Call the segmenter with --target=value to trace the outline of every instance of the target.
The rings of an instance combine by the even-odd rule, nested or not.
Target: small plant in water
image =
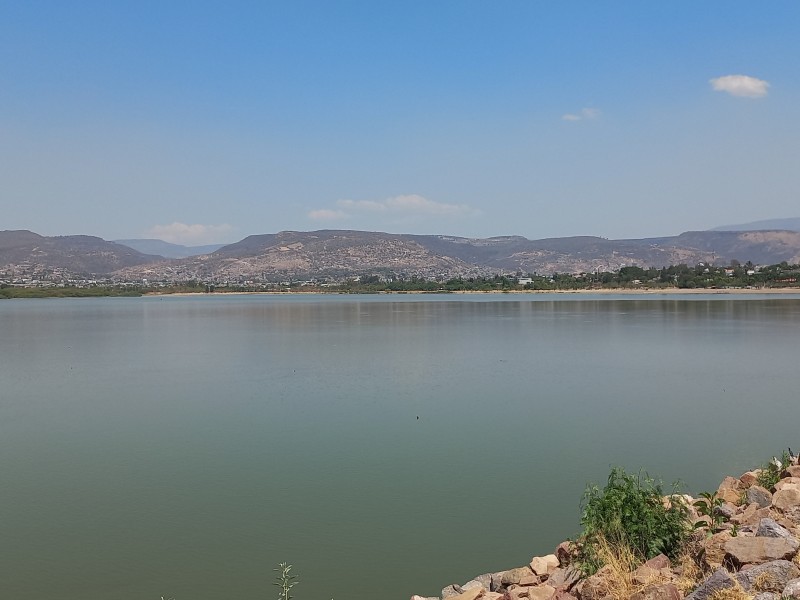
[[[272,569],[278,573],[274,585],[279,587],[279,591],[278,600],[291,600],[290,590],[299,582],[296,576],[291,574],[292,565],[285,563],[279,563],[278,568]]]

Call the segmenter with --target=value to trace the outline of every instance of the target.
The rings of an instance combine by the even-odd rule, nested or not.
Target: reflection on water
[[[255,597],[269,593],[273,564],[291,561],[302,578],[297,597],[371,597],[378,587],[406,597],[412,593],[435,594],[445,584],[525,562],[577,530],[578,501],[586,481],[603,481],[611,464],[646,468],[669,481],[681,477],[692,492],[713,487],[724,474],[745,469],[792,444],[797,414],[793,377],[800,320],[799,300],[779,297],[610,297],[533,295],[411,296],[271,296],[12,301],[0,302],[0,453],[0,578],[5,593],[16,598],[184,598]]]

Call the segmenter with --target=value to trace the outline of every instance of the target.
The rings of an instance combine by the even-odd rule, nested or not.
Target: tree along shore
[[[403,293],[510,292],[666,292],[675,290],[724,291],[754,290],[759,291],[779,290],[784,291],[800,290],[800,265],[783,263],[764,267],[735,263],[725,268],[700,264],[694,267],[680,265],[661,268],[624,267],[614,272],[542,275],[532,274],[497,275],[490,277],[451,278],[443,281],[383,274],[363,275],[339,281],[330,281],[323,278],[309,280],[268,283],[236,282],[164,282],[146,285],[131,283],[85,285],[59,284],[48,282],[25,284],[0,284],[0,298],[81,297],[110,296],[137,296],[150,294],[223,293],[256,293],[261,292],[284,293],[351,293],[356,294]]]

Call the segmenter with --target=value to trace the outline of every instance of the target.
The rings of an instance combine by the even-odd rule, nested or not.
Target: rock
[[[770,516],[770,508],[758,508],[758,505],[754,503],[749,505],[742,513],[731,518],[731,522],[741,525],[748,525],[757,526],[761,519],[766,518]]]
[[[644,585],[652,582],[661,575],[661,571],[653,568],[645,564],[638,567],[632,574],[631,577],[632,581],[638,585]]]
[[[779,524],[771,518],[762,518],[759,522],[756,532],[756,536],[770,537],[788,539],[790,543],[799,544],[800,542],[794,538],[789,530]]]
[[[610,594],[607,578],[611,572],[610,567],[604,566],[593,575],[584,580],[579,592],[579,596],[580,600],[601,600],[609,596]]]
[[[551,600],[554,596],[556,592],[555,588],[551,586],[545,584],[539,586],[533,587],[529,589],[528,596],[531,600]]]
[[[648,560],[644,564],[644,565],[656,570],[665,569],[669,569],[671,565],[668,557],[663,554],[660,554]]]
[[[739,507],[731,503],[725,502],[718,509],[720,514],[725,518],[730,519],[736,515],[738,511]]]
[[[800,599],[800,578],[796,578],[788,582],[782,591],[781,596],[784,598],[791,598]]]
[[[675,584],[668,583],[657,584],[646,586],[643,590],[632,595],[629,600],[682,600],[683,597]]]
[[[759,471],[748,471],[743,474],[739,479],[745,487],[749,487],[757,483]]]
[[[788,582],[800,576],[800,569],[794,563],[784,560],[778,560],[754,566],[748,570],[737,573],[734,577],[746,592],[764,592],[781,593]]]
[[[577,582],[581,580],[581,573],[575,568],[570,566],[570,567],[555,569],[550,575],[547,581],[549,585],[561,590],[570,590]]]
[[[492,574],[484,574],[474,578],[468,582],[461,586],[463,590],[471,589],[477,586],[482,588],[488,591],[492,589]]]
[[[775,560],[790,559],[796,552],[797,548],[792,546],[787,540],[781,538],[763,537],[750,537],[738,536],[725,543],[725,560],[739,569],[745,564],[759,564]]]
[[[518,585],[522,579],[533,574],[533,572],[529,566],[525,566],[503,572],[501,578],[501,584],[504,586],[508,586],[516,584]]]
[[[723,564],[725,556],[725,544],[732,539],[734,539],[728,531],[724,531],[715,534],[708,538],[703,543],[704,551],[702,555],[702,560],[706,569],[713,570],[719,569]]]
[[[439,598],[437,597],[425,597],[417,595],[412,595],[410,599],[411,600],[439,600]]]
[[[795,464],[795,465],[788,466],[785,470],[785,471],[789,477],[795,477],[800,478],[800,466]]]
[[[452,584],[442,589],[441,594],[442,599],[448,598],[452,598],[459,595],[464,592],[463,588],[456,584]]]
[[[557,590],[552,600],[577,600],[577,597],[573,595],[568,592],[561,590]]]
[[[753,600],[781,600],[781,595],[770,592],[761,592],[753,596]]]
[[[741,504],[740,500],[741,494],[744,489],[744,486],[740,480],[732,477],[726,477],[719,486],[717,493],[722,500],[737,505]]]
[[[759,508],[766,508],[772,505],[772,494],[766,489],[758,485],[754,485],[747,489],[746,494],[746,500],[748,504],[757,504]]]
[[[541,557],[535,557],[531,560],[530,567],[536,575],[543,576],[547,575],[559,566],[559,559],[553,554],[552,554]]]
[[[483,588],[472,588],[474,589],[467,590],[460,594],[454,596],[450,596],[451,600],[475,600],[483,595],[485,591]]]
[[[800,477],[787,477],[777,482],[775,486],[776,491],[784,489],[800,489]]]
[[[502,600],[505,594],[497,592],[489,591],[490,592],[485,592],[483,596],[481,596],[481,600]]]
[[[465,589],[465,591],[470,589],[477,588],[488,590],[488,588],[483,586],[481,583],[475,580],[470,580],[463,585],[461,586],[464,591]]]
[[[561,567],[567,567],[571,562],[573,557],[574,551],[574,545],[570,542],[566,541],[559,544],[555,550],[555,554],[558,560]]]
[[[785,511],[795,507],[800,506],[800,489],[787,488],[777,491],[773,495],[772,502],[772,506]]]
[[[506,591],[504,595],[504,600],[517,600],[528,599],[528,592],[533,588],[516,585],[511,585]]]
[[[696,589],[691,594],[686,597],[686,600],[707,600],[717,591],[729,588],[735,587],[736,583],[735,581],[726,570],[721,568],[717,570]]]

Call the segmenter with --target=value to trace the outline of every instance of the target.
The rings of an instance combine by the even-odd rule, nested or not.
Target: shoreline
[[[505,294],[518,295],[619,295],[624,296],[697,295],[800,295],[800,287],[789,287],[785,288],[753,288],[737,289],[671,288],[657,289],[653,288],[631,289],[626,288],[606,289],[546,290],[491,290],[481,291],[477,290],[463,291],[383,291],[373,292],[309,291],[294,290],[290,291],[249,291],[181,292],[167,293],[152,292],[144,293],[141,297],[159,297],[172,296],[176,297],[262,295],[335,295],[339,296],[380,295],[487,295]]]

